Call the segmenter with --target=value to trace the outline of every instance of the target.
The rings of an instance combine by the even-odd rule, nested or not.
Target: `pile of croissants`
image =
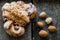
[[[25,32],[25,27],[24,29],[25,25],[27,25],[30,21],[30,19],[33,19],[35,17],[36,13],[36,7],[31,3],[26,3],[22,1],[16,1],[18,2],[5,3],[2,8],[2,17],[4,21],[4,30],[10,35],[15,37],[22,36]]]

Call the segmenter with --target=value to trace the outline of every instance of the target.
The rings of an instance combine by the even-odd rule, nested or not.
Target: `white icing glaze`
[[[10,4],[9,3],[5,3],[3,7],[2,6],[2,10],[9,10],[10,8]]]

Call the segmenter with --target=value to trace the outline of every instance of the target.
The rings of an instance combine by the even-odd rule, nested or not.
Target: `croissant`
[[[36,15],[36,7],[31,3],[26,3],[22,1],[16,1],[18,2],[5,3],[2,8],[2,17],[4,21],[4,28],[7,33],[12,36],[17,37],[23,35],[25,33],[25,29],[24,26],[28,24],[30,21],[30,19],[33,19]]]

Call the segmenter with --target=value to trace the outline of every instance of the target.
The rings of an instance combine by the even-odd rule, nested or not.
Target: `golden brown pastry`
[[[4,29],[7,30],[8,30],[11,25],[11,24],[14,22],[10,20],[4,23]]]
[[[12,36],[17,37],[23,35],[25,33],[25,29],[17,24],[18,23],[15,23],[10,20],[4,23],[4,28],[7,33]]]
[[[5,18],[16,22],[21,26],[25,26],[28,22],[29,24],[30,19],[29,21],[29,17],[23,16],[22,14],[21,18],[12,14],[11,13],[7,11],[3,11],[3,14],[2,15],[4,20]]]
[[[10,29],[12,36],[19,37],[17,36],[21,36],[25,33],[25,29],[23,27],[17,26],[12,25],[11,29]]]
[[[24,34],[25,30],[23,27],[29,23],[31,18],[32,19],[35,17],[36,13],[36,7],[31,3],[26,3],[22,1],[16,1],[18,2],[5,3],[2,8],[2,17],[4,21],[4,28],[7,33],[12,36],[16,37],[20,36]],[[7,24],[8,24],[8,25],[7,26]]]
[[[36,16],[36,12],[37,10],[35,6],[31,3],[27,4],[25,4],[23,5],[23,9],[28,12],[28,17],[29,15],[30,19],[32,19]]]

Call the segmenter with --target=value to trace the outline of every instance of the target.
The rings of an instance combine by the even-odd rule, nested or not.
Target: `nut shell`
[[[47,14],[45,12],[41,12],[39,15],[40,18],[45,18]]]
[[[47,17],[49,18],[46,18],[45,22],[48,24],[50,24],[52,22],[52,18],[51,17]]]
[[[42,22],[37,22],[37,24],[41,29],[44,25],[44,23]]]
[[[46,31],[42,30],[40,31],[39,32],[39,36],[44,38],[45,37],[49,36],[48,35],[48,33]]]
[[[56,31],[56,27],[54,26],[49,26],[48,29],[50,32],[55,32]]]

